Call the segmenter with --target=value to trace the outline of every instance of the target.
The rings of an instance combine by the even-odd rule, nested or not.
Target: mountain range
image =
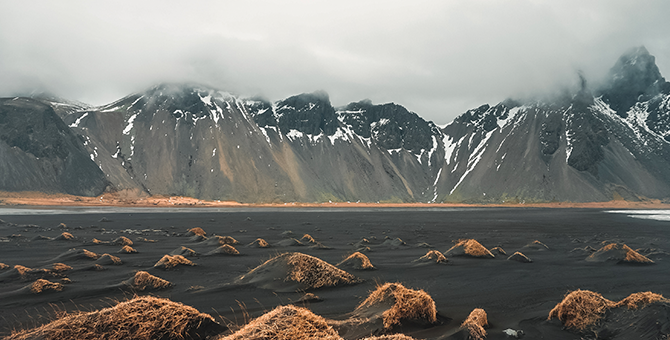
[[[455,202],[478,203],[637,200],[649,198],[667,200],[670,196],[670,83],[663,78],[652,55],[642,46],[627,51],[618,59],[601,85],[592,89],[583,77],[580,88],[540,100],[506,100],[493,106],[485,104],[464,113],[442,128],[395,103],[377,104],[365,100],[334,108],[325,92],[303,93],[273,103],[261,98],[245,98],[199,84],[161,84],[98,108],[49,96],[0,98],[0,191],[36,191],[94,196],[107,192],[125,190],[155,195],[183,195],[202,199],[276,203],[344,201],[385,202]]]

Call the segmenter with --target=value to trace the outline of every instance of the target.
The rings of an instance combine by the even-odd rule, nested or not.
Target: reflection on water
[[[663,221],[670,221],[670,210],[610,210],[612,211],[605,211],[609,213],[614,213],[625,214],[632,218],[645,219]]]

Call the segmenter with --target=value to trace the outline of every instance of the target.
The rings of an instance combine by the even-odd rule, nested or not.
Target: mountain
[[[10,191],[38,191],[54,193],[66,193],[75,195],[94,196],[101,194],[110,184],[105,175],[92,160],[84,146],[85,142],[73,133],[63,122],[51,106],[39,100],[27,98],[5,98],[0,100],[0,189]]]
[[[391,202],[491,202],[607,201],[615,199],[667,198],[670,192],[670,84],[662,77],[654,59],[643,46],[623,53],[600,86],[591,89],[583,78],[580,88],[548,100],[524,101],[506,100],[496,105],[484,105],[466,112],[443,129],[394,103],[376,105],[365,99],[336,109],[325,92],[317,92],[297,95],[273,103],[262,98],[243,98],[199,84],[162,84],[101,107],[91,107],[55,99],[19,99],[41,104],[39,111],[48,111],[73,133],[96,166],[90,173],[103,174],[111,190],[140,190],[150,194],[184,195],[198,198],[258,202],[386,201]],[[21,185],[0,184],[1,190],[19,190],[36,186],[31,177],[22,179]]]

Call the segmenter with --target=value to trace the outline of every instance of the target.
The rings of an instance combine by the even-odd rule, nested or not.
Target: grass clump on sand
[[[62,316],[50,323],[34,329],[16,333],[6,339],[13,340],[38,339],[52,340],[61,339],[103,339],[110,340],[133,339],[161,339],[165,340],[178,339],[203,339],[207,336],[219,333],[226,328],[216,323],[210,315],[200,312],[192,307],[165,299],[145,296],[134,298],[111,307],[92,312],[67,314]]]
[[[351,268],[357,270],[372,270],[376,269],[367,256],[359,252],[355,252],[336,265],[338,267],[346,267]]]
[[[62,233],[53,240],[65,240],[70,241],[68,240],[73,240],[76,238],[70,233],[68,232],[64,232]]]
[[[207,253],[206,255],[240,255],[239,251],[234,247],[228,244],[225,244]]]
[[[265,240],[261,238],[257,238],[256,240],[247,245],[247,247],[258,248],[268,248],[272,246]]]
[[[115,245],[127,246],[131,246],[134,244],[133,241],[128,238],[124,236],[121,236],[111,242]]]
[[[196,266],[193,262],[180,255],[164,255],[154,266],[154,268],[163,269],[170,269],[179,265]]]
[[[657,302],[670,302],[670,300],[666,299],[662,295],[651,292],[644,292],[634,293],[623,299],[618,302],[611,301],[605,298],[600,294],[586,290],[575,290],[567,294],[562,301],[558,304],[550,311],[548,319],[555,317],[562,321],[565,327],[574,329],[579,331],[583,331],[589,327],[597,325],[609,309],[624,307],[630,310],[635,310]]]
[[[204,241],[207,245],[227,245],[225,244],[232,245],[236,245],[240,243],[240,242],[230,236],[214,236]]]
[[[132,278],[122,283],[138,291],[151,290],[159,290],[168,288],[173,285],[168,281],[152,275],[145,271],[138,271]]]
[[[436,250],[430,250],[424,255],[418,259],[413,261],[414,262],[431,263],[445,264],[449,261],[448,260],[442,253]]]
[[[641,264],[653,264],[654,262],[645,256],[640,254],[623,243],[610,243],[597,251],[586,258],[586,261],[593,262],[599,262],[614,261],[618,263]]]
[[[495,256],[487,249],[477,241],[473,239],[461,239],[451,248],[444,253],[445,256],[468,256],[480,258],[494,258]]]
[[[130,246],[128,245],[124,245],[118,252],[118,253],[129,254],[138,253],[138,251]]]
[[[253,269],[238,279],[239,283],[248,283],[255,284],[261,288],[272,289],[279,291],[289,291],[299,289],[312,289],[358,283],[362,281],[353,275],[334,266],[316,257],[296,252],[291,252],[278,255]]]
[[[402,334],[394,334],[392,335],[385,335],[379,336],[367,337],[361,340],[416,340],[415,338]]]
[[[10,266],[4,263],[0,263],[0,270],[4,270],[9,268]]]
[[[562,301],[558,304],[550,311],[548,319],[555,317],[562,321],[565,327],[579,330],[583,330],[590,326],[595,325],[603,316],[607,310],[615,306],[614,302],[605,298],[601,294],[590,291],[578,289],[567,294]]]
[[[123,264],[122,260],[118,257],[106,253],[102,255],[96,261],[97,264],[104,265],[119,265]]]
[[[469,315],[466,320],[462,323],[460,327],[468,331],[469,335],[468,339],[477,340],[481,340],[485,338],[487,334],[484,327],[488,325],[487,314],[483,309],[475,308]]]
[[[517,261],[523,263],[532,263],[533,261],[525,255],[523,253],[516,251],[518,252],[516,252],[507,258],[507,260],[513,261]]]
[[[306,308],[296,307],[291,305],[277,307],[271,311],[253,320],[245,326],[233,334],[220,339],[223,340],[252,340],[342,340],[338,333],[320,316],[314,314]]]
[[[430,323],[436,322],[437,318],[437,312],[434,300],[425,291],[409,289],[398,283],[387,283],[378,286],[353,312],[357,315],[367,317],[375,316],[380,310],[380,308],[387,308],[382,313],[383,322],[384,328],[388,329],[395,325],[401,324],[401,320],[424,320]]]
[[[202,236],[206,236],[206,232],[200,227],[193,227],[195,228],[188,229],[186,235],[187,236],[197,236],[195,235]]]
[[[664,302],[670,302],[660,294],[655,293],[647,291],[648,292],[642,292],[634,293],[623,299],[616,304],[616,307],[626,307],[630,310],[635,310],[642,307],[652,303],[661,301]]]
[[[62,283],[53,282],[43,279],[39,279],[34,282],[26,287],[29,292],[33,294],[37,294],[52,291],[62,291],[64,287]]]

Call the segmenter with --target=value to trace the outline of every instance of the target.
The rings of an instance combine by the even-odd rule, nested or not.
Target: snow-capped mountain
[[[333,107],[324,91],[298,95],[273,103],[260,98],[242,98],[205,86],[189,84],[163,84],[102,107],[69,106],[55,111],[80,139],[97,171],[102,170],[111,190],[134,189],[153,194],[194,196],[199,198],[259,202],[387,201],[402,202],[489,202],[606,201],[614,199],[670,198],[670,85],[661,75],[652,56],[641,46],[622,55],[600,86],[591,89],[584,80],[580,89],[549,100],[523,102],[508,100],[493,106],[486,105],[467,111],[442,129],[397,104],[374,105],[369,101],[361,101],[338,108]],[[21,185],[8,186],[5,182],[1,190],[20,190]],[[40,103],[66,107],[51,100],[41,99]]]

